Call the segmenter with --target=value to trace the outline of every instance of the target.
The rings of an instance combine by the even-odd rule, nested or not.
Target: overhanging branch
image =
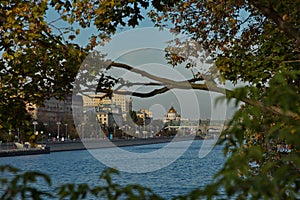
[[[183,85],[189,86],[191,82],[192,83],[193,83],[197,81],[203,81],[205,80],[201,77],[194,78],[189,80],[181,81],[175,81],[165,78],[159,77],[155,75],[149,73],[145,71],[135,68],[123,63],[112,62],[108,68],[108,69],[113,67],[123,69],[125,69],[131,72],[138,74],[142,76],[158,82],[162,83],[166,85],[172,85],[180,87]]]
[[[128,95],[144,98],[148,98],[160,94],[162,94],[172,89],[198,90],[211,92],[215,92],[220,94],[227,95],[238,100],[250,105],[254,106],[267,111],[274,114],[278,114],[284,116],[291,117],[297,120],[300,120],[299,114],[289,111],[283,111],[280,107],[272,106],[265,106],[262,102],[253,100],[249,98],[240,98],[236,95],[234,91],[218,87],[215,83],[209,80],[204,80],[206,79],[200,77],[184,81],[175,81],[168,79],[156,76],[144,71],[137,69],[125,64],[121,63],[117,63],[113,62],[108,68],[115,67],[125,69],[130,71],[141,75],[157,82],[151,82],[142,84],[145,86],[164,86],[157,89],[153,89],[152,91],[143,93],[141,92],[124,91],[120,90],[112,91],[112,89],[103,89],[96,92],[111,93],[113,92],[117,94]],[[142,83],[127,83],[127,86],[133,85],[137,85]],[[195,83],[198,81],[205,81],[205,83]]]

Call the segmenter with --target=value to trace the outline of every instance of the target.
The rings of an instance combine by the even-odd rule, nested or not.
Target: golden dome
[[[176,113],[176,111],[173,106],[169,109],[168,113]]]

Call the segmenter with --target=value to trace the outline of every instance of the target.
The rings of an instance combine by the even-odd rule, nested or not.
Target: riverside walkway
[[[184,141],[189,140],[201,139],[200,137],[196,136],[182,136],[178,137],[164,137],[146,138],[124,139],[111,139],[113,140],[105,139],[95,139],[80,141],[73,141],[55,142],[47,143],[47,146],[49,146],[51,152],[67,151],[78,150],[92,149],[107,148],[130,146],[144,145],[151,144],[163,143]]]
[[[111,139],[113,140],[105,139],[92,139],[80,141],[66,141],[46,142],[46,146],[50,149],[50,152],[71,151],[78,150],[94,149],[107,148],[130,146],[153,144],[161,143],[176,142],[190,140],[196,140],[201,139],[200,137],[196,136],[182,136],[178,137],[163,137],[145,138],[123,139]],[[13,143],[2,143],[0,146],[0,152],[3,151],[11,151],[11,152],[15,151],[15,148]],[[21,155],[26,155],[25,153]]]

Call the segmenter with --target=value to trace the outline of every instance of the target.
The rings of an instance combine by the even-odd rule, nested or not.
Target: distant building
[[[143,119],[144,124],[150,124],[152,120],[153,116],[152,112],[151,112],[147,109],[144,108],[140,109],[140,110],[136,112],[137,117]]]
[[[115,104],[121,107],[121,108],[123,119],[126,119],[126,115],[129,110],[129,107],[131,103],[132,105],[132,100],[127,100],[126,96],[125,95],[113,94],[112,98],[111,99],[107,97],[106,97],[102,99],[100,98],[104,96],[104,94],[91,94],[87,96],[83,96],[83,105],[85,109],[98,107],[100,105],[110,104],[109,105]]]
[[[65,117],[67,115],[73,115],[73,108],[74,110],[75,108],[74,113],[82,113],[82,111],[83,101],[81,96],[74,96],[70,94],[68,96],[67,94],[63,100],[59,100],[55,98],[51,98],[48,100],[44,101],[44,106],[40,107],[37,108],[37,119],[47,119],[51,122],[53,122],[62,121]]]
[[[96,108],[96,113],[98,121],[102,126],[111,127],[115,126],[122,127],[123,122],[122,111],[120,106],[115,104],[101,104],[97,107]]]
[[[57,122],[58,123],[60,123],[60,127],[62,131],[63,127],[64,126],[68,126],[69,130],[71,130],[71,127],[74,127],[73,115],[73,113],[75,118],[81,116],[82,116],[83,110],[83,100],[81,96],[74,95],[70,94],[67,94],[64,99],[60,100],[53,97],[48,100],[44,101],[44,105],[36,108],[36,116],[35,120],[37,120],[38,121],[40,126],[44,126],[44,130],[48,130],[52,132],[52,133],[56,133],[58,128]]]
[[[166,126],[170,125],[172,126],[176,126],[180,125],[181,117],[174,108],[172,105],[171,107],[168,111],[168,112],[164,117],[163,122],[165,125]]]
[[[96,98],[96,95],[84,95],[82,96],[83,100],[83,107],[88,108],[86,107],[91,108],[93,108],[97,106],[97,104],[98,106],[100,102],[100,98]]]

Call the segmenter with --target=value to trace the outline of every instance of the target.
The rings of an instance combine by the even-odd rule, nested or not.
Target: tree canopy
[[[205,74],[199,74],[184,82],[165,79],[136,69],[123,63],[111,62],[108,67],[124,68],[146,76],[157,82],[149,84],[159,88],[147,94],[130,94],[145,97],[162,93],[173,88],[185,88],[187,82],[192,89],[208,90],[225,93],[228,98],[246,102],[233,118],[228,129],[224,131],[224,140],[219,142],[226,144],[225,152],[228,158],[222,170],[218,173],[214,182],[203,190],[195,190],[192,195],[202,195],[210,197],[217,194],[223,188],[228,196],[234,195],[243,199],[252,198],[296,199],[299,195],[300,179],[299,133],[300,129],[299,122],[300,111],[299,107],[300,17],[300,1],[234,0],[199,1],[195,0],[180,1],[166,0],[134,0],[130,1],[114,0],[94,1],[90,0],[80,1],[11,1],[0,2],[1,15],[0,20],[0,45],[2,52],[1,65],[1,101],[0,126],[7,129],[17,127],[26,119],[25,104],[41,104],[47,98],[54,96],[58,97],[70,91],[79,66],[88,54],[96,45],[106,41],[121,26],[135,27],[148,15],[159,28],[169,27],[175,32],[185,34],[198,43],[206,51],[210,53],[221,76],[221,82],[226,80],[234,83],[243,82],[248,86],[234,90],[219,90],[218,84]],[[95,25],[99,34],[90,36],[90,42],[83,47],[77,44],[75,39],[81,30]],[[175,65],[188,60],[176,46],[167,50],[166,57],[171,64]],[[113,77],[101,76],[98,91],[111,93],[110,86],[117,84],[119,80],[108,81]],[[59,27],[56,20],[52,22],[47,19],[47,11],[55,12],[59,20],[64,21],[64,26]],[[190,62],[186,67],[194,67]],[[16,110],[22,114],[16,116]]]

